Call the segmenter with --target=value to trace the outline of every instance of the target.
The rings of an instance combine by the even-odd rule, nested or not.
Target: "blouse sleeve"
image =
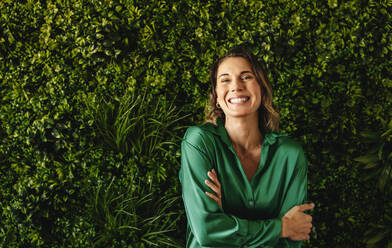
[[[232,215],[224,213],[217,203],[204,193],[209,190],[208,186],[204,183],[207,178],[207,172],[213,168],[213,158],[209,157],[202,147],[206,144],[199,132],[191,134],[191,139],[184,138],[181,145],[181,162],[180,179],[182,186],[182,195],[185,207],[188,222],[197,242],[203,247],[243,247],[258,247],[262,245],[274,246],[278,242],[281,232],[281,219],[277,218],[265,220],[252,220],[242,219]]]
[[[292,164],[294,169],[291,175],[290,181],[285,194],[280,214],[280,217],[282,217],[293,207],[299,205],[304,204],[307,197],[307,160],[305,156],[304,152],[301,146],[297,142],[295,148],[290,149],[291,156],[288,160]],[[287,247],[296,248],[301,247],[303,241],[294,241],[286,238],[280,240],[278,247]]]

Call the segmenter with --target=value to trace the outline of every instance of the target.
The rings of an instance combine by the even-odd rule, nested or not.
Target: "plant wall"
[[[294,137],[304,146],[309,163],[308,197],[317,204],[314,213],[315,234],[303,247],[362,247],[374,244],[385,248],[390,239],[369,230],[367,223],[380,221],[384,226],[392,226],[387,217],[391,211],[391,196],[377,188],[378,176],[366,180],[367,171],[354,159],[377,147],[364,141],[360,133],[366,130],[379,131],[392,119],[392,1],[312,1],[308,0],[236,1],[139,1],[125,0],[13,1],[0,1],[0,247],[184,247],[186,223],[178,178],[180,149],[179,144],[187,126],[202,123],[209,90],[208,71],[213,62],[231,48],[240,45],[247,46],[259,59],[265,68],[274,90],[274,102],[281,114],[281,131]]]

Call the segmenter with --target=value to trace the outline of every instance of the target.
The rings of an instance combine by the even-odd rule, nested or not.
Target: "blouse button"
[[[252,206],[254,205],[254,201],[249,201],[249,205]]]

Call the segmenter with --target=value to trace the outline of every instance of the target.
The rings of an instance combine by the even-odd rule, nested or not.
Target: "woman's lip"
[[[232,104],[236,104],[243,103],[247,102],[250,98],[249,96],[235,96],[237,97],[232,97],[228,99],[228,102]],[[236,99],[240,99],[241,98],[245,98],[247,99],[243,102],[232,103],[231,100]]]
[[[230,97],[228,100],[239,98],[250,98],[250,96],[244,95],[238,95],[240,96]]]

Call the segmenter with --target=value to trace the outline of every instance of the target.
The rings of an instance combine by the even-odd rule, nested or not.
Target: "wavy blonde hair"
[[[220,65],[225,59],[232,57],[241,57],[246,59],[250,64],[261,89],[262,99],[261,105],[259,109],[259,127],[262,133],[273,131],[277,132],[279,129],[279,119],[280,119],[278,111],[273,107],[272,100],[272,88],[265,73],[257,59],[255,55],[254,55],[244,48],[237,48],[230,51],[224,56],[222,57],[213,64],[210,70],[210,97],[209,106],[207,106],[207,114],[205,120],[212,123],[216,125],[216,121],[218,117],[222,117],[223,121],[225,121],[225,115],[222,109],[216,107],[217,101],[217,95],[216,91],[217,79],[217,72]]]

